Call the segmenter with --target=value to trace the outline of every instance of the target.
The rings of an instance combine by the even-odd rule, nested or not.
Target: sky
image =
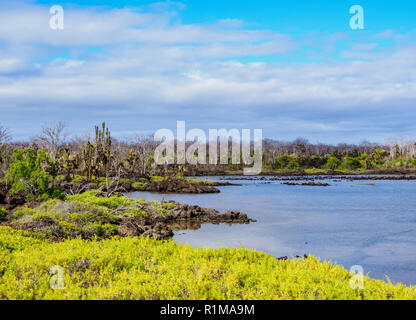
[[[41,127],[64,120],[72,136],[92,133],[94,125],[106,121],[115,137],[125,140],[139,134],[152,134],[162,128],[176,129],[176,121],[186,120],[187,129],[263,129],[263,137],[287,141],[303,137],[314,143],[359,143],[364,140],[383,143],[393,139],[416,139],[416,2],[405,0],[386,1],[366,0],[344,1],[303,0],[291,1],[265,0],[249,1],[191,0],[158,2],[152,1],[76,0],[70,1],[0,0],[0,124],[9,128],[15,140],[28,139],[40,133]],[[48,10],[55,4],[64,8],[64,30],[52,30],[49,23],[52,16]],[[364,9],[364,29],[352,29],[350,7],[358,4]]]

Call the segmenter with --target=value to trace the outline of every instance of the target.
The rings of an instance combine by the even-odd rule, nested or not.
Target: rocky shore
[[[140,182],[129,181],[113,182],[109,185],[109,191],[105,184],[101,183],[101,185],[93,182],[85,182],[62,183],[61,188],[68,194],[76,194],[82,192],[93,190],[116,192],[132,192],[136,191],[166,193],[189,194],[220,193],[220,189],[215,188],[221,186],[239,186],[228,182],[213,182],[207,183],[203,180],[191,182],[185,179],[180,179],[171,177],[161,181],[154,181],[148,180]]]
[[[328,174],[320,174],[308,175],[286,175],[277,177],[273,176],[267,176],[245,177],[224,177],[220,179],[232,181],[267,181],[265,182],[274,181],[304,181],[327,180],[344,180],[355,181],[378,180],[389,180],[393,181],[410,180],[416,180],[416,175],[374,175],[364,174],[360,175],[356,174],[338,174],[334,175]]]
[[[335,171],[328,170],[319,172],[310,173],[304,170],[284,171],[264,171],[256,177],[262,177],[266,178],[271,177],[302,177],[314,175],[317,176],[335,176],[340,175],[357,176],[366,175],[371,176],[375,175],[382,176],[393,176],[391,175],[400,176],[416,176],[416,169],[412,168],[402,168],[398,169],[386,168],[382,168],[380,169],[366,170],[362,172],[356,171],[351,171],[349,172],[333,170]],[[226,172],[220,171],[216,172],[211,172],[206,175],[199,174],[193,176],[206,176],[219,177],[219,178],[227,176],[228,177],[238,177],[242,176],[242,171],[228,171]],[[232,180],[231,178],[226,180]]]
[[[209,209],[194,205],[181,204],[173,201],[167,202],[136,200],[120,195],[110,195],[96,190],[68,197],[64,200],[51,200],[44,202],[27,202],[5,211],[0,220],[1,224],[24,230],[42,233],[56,241],[80,237],[84,239],[105,239],[117,235],[124,237],[153,237],[158,240],[165,240],[173,237],[173,230],[181,230],[193,225],[200,226],[205,223],[248,224],[255,221],[249,218],[244,213],[237,211],[229,211],[222,213],[214,209]],[[10,204],[2,207],[12,206]]]
[[[248,224],[256,221],[248,218],[246,214],[238,211],[228,211],[223,214],[214,209],[203,208],[199,206],[191,206],[170,201],[164,204],[165,208],[169,208],[169,214],[161,216],[148,211],[148,217],[141,219],[124,219],[118,229],[119,236],[149,236],[161,240],[168,239],[173,237],[173,231],[184,230],[190,226],[190,229],[198,229],[203,223],[211,223],[216,224],[220,223],[239,224]]]
[[[331,185],[327,183],[323,183],[317,182],[319,183],[313,182],[300,183],[284,182],[286,183],[282,183],[282,184],[290,186],[312,186],[327,187]]]
[[[141,187],[132,188],[136,191],[142,191],[164,193],[191,194],[214,193],[218,193],[221,191],[214,187],[210,185],[206,185],[202,183],[191,183],[184,180],[176,179],[168,179],[163,181],[157,181],[151,182]]]

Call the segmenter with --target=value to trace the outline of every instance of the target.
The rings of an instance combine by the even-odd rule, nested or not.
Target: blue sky
[[[107,121],[116,137],[127,138],[139,134],[150,134],[161,128],[175,128],[177,120],[186,120],[189,128],[263,129],[265,137],[286,140],[304,137],[313,142],[339,143],[344,142],[360,143],[363,139],[385,143],[390,139],[416,139],[416,25],[415,20],[416,2],[403,0],[389,1],[362,0],[356,1],[285,1],[269,0],[247,1],[191,0],[178,2],[130,1],[0,1],[0,123],[10,128],[15,139],[25,139],[36,135],[43,124],[65,121],[73,134],[88,134],[95,123]],[[65,12],[64,30],[50,30],[49,25],[49,6],[62,5]],[[365,30],[352,30],[349,25],[351,5],[360,5],[364,8]]]

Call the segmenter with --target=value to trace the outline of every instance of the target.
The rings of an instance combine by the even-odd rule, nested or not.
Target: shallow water
[[[416,181],[335,181],[330,180],[319,181],[331,183],[331,187],[292,186],[282,185],[280,181],[273,181],[269,184],[259,181],[229,181],[233,183],[241,183],[243,186],[234,186],[220,187],[221,194],[183,195],[147,193],[138,192],[130,194],[131,197],[149,200],[174,200],[178,202],[216,209],[222,212],[229,210],[237,210],[247,213],[249,217],[258,221],[247,225],[202,225],[199,230],[188,230],[175,232],[174,240],[179,243],[187,243],[195,247],[240,247],[253,248],[279,257],[309,254],[338,263],[349,269],[354,265],[361,265],[371,278],[385,280],[387,274],[393,283],[398,282],[416,286]],[[217,178],[207,178],[212,181]]]

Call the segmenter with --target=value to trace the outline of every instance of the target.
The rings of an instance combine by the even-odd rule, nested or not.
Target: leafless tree
[[[39,137],[34,140],[40,146],[48,151],[48,152],[56,154],[58,148],[64,144],[69,134],[65,131],[66,127],[65,123],[59,122],[54,125],[48,126],[50,125],[46,125],[42,128],[42,132]]]
[[[4,127],[0,124],[0,145],[6,143],[10,141],[11,135],[10,137],[10,132],[8,128]]]
[[[12,148],[11,147],[8,143],[9,142],[11,138],[9,129],[0,125],[0,178],[3,178],[6,174],[6,172],[8,168],[11,157]]]
[[[146,165],[150,160],[155,149],[157,145],[156,145],[152,136],[138,135],[134,140],[132,144],[133,150],[139,155],[138,162],[139,171],[140,175],[145,175],[148,173],[147,170]]]

